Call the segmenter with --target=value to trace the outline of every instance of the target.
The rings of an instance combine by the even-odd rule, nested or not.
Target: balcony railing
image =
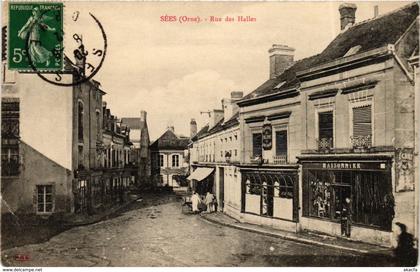
[[[364,136],[350,136],[350,138],[353,149],[368,149],[372,147],[372,137],[371,135],[368,135]]]
[[[321,151],[328,151],[332,149],[333,149],[333,138],[322,138],[318,140],[317,139],[318,150]]]
[[[277,155],[273,157],[273,163],[276,164],[286,164],[287,162],[287,154],[279,154],[281,155]]]

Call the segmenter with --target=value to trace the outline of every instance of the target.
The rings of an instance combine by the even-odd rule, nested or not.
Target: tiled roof
[[[236,112],[227,122],[224,122],[224,118],[223,118],[212,128],[206,132],[201,134],[198,138],[202,138],[216,133],[227,129],[239,124],[239,119],[238,121],[239,113],[240,112]]]
[[[270,79],[265,82],[252,92],[245,96],[241,101],[265,95],[276,93],[296,87],[300,83],[296,77],[296,72],[302,71],[311,67],[314,61],[319,55],[316,55],[311,57],[302,59],[296,62],[289,68],[283,73],[275,78]],[[280,88],[274,88],[282,82],[285,82],[285,84],[282,84]]]
[[[139,118],[125,117],[127,118],[121,118],[121,122],[126,125],[132,129],[140,129],[144,128],[144,122]]]
[[[288,69],[282,74],[273,79],[268,80],[241,100],[243,101],[262,96],[283,92],[299,86],[299,81],[296,77],[296,73],[323,64],[330,62],[343,57],[352,48],[359,47],[356,54],[362,53],[377,48],[396,43],[414,21],[420,12],[417,3],[412,3],[392,12],[356,24],[340,34],[319,54],[297,61]],[[275,88],[278,84],[281,88]],[[285,83],[280,85],[283,80]]]
[[[208,123],[207,125],[200,129],[191,139],[192,141],[196,141],[197,139],[202,137],[202,136],[208,132],[209,127]]]
[[[412,3],[392,12],[356,24],[338,35],[316,59],[312,65],[314,66],[333,61],[344,56],[350,49],[356,46],[360,46],[360,48],[357,52],[357,54],[385,46],[388,44],[395,44],[398,40],[405,32],[417,17],[419,13],[419,8],[417,3]]]
[[[150,145],[150,149],[153,150],[171,149],[176,150],[183,150],[187,148],[189,142],[189,138],[183,137],[178,137],[175,133],[170,130],[167,130],[164,134]]]

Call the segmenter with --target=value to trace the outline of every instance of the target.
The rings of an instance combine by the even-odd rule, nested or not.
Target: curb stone
[[[233,224],[222,222],[212,218],[208,218],[206,215],[200,214],[200,218],[212,223],[221,225],[237,229],[265,235],[284,239],[296,242],[307,244],[317,245],[322,246],[343,250],[350,251],[358,253],[367,254],[372,253],[367,250],[354,248],[343,246],[327,243],[322,242],[309,239],[295,236],[267,231],[260,230],[244,226],[237,224]]]

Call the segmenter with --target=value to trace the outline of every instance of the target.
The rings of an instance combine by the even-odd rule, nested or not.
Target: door
[[[221,167],[219,169],[219,199],[218,203],[220,211],[223,211],[224,205],[224,169],[225,168]]]

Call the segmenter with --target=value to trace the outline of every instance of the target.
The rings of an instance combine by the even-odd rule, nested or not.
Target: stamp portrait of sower
[[[46,24],[46,21],[52,20],[53,17],[41,14],[41,13],[38,7],[35,7],[32,12],[32,16],[28,20],[25,25],[21,28],[17,34],[19,38],[25,40],[29,37],[29,43],[28,47],[30,56],[34,63],[45,63],[47,67],[50,65],[50,59],[53,55],[51,51],[42,46],[40,38],[40,31],[46,30],[52,32],[57,29],[51,27]]]

